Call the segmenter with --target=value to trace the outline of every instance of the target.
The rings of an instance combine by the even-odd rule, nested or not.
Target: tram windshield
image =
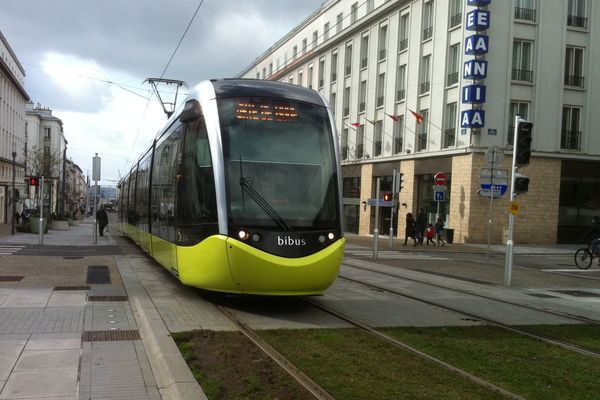
[[[337,182],[333,142],[327,109],[315,105],[282,99],[248,98],[240,99],[222,99],[219,104],[225,163],[230,223],[235,226],[250,226],[281,230],[309,230],[330,229],[338,226],[338,206]]]

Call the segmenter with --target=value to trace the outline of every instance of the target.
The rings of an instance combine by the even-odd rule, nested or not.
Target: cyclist
[[[594,256],[599,257],[600,255],[600,216],[594,216],[592,220],[592,224],[586,233],[581,242],[588,243],[590,246],[590,250]],[[598,263],[600,264],[600,257]]]

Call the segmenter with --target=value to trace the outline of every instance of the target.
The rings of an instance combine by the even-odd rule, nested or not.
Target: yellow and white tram
[[[261,80],[225,79],[202,82],[194,88],[182,106],[173,114],[150,147],[119,185],[119,228],[186,285],[222,292],[274,295],[320,294],[336,279],[342,260],[345,241],[342,235],[341,194],[341,174],[336,136],[331,111],[319,93],[295,85]]]

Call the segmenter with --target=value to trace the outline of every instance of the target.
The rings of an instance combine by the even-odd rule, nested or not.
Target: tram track
[[[511,332],[553,345],[591,357],[600,358],[600,352],[593,350],[562,340],[545,335],[530,332],[488,317],[483,315],[474,313],[455,307],[448,306],[447,304],[430,300],[387,287],[359,280],[340,274],[340,278],[374,289],[386,292],[416,301],[476,319],[487,324],[497,326]],[[576,322],[589,324],[600,325],[599,321],[583,317],[575,316],[564,313],[508,301],[467,291],[415,279],[405,277],[361,267],[353,266],[349,266],[352,268],[361,269],[396,278],[396,279],[415,282],[421,284],[452,291],[516,307],[520,307],[542,313],[572,320]]]

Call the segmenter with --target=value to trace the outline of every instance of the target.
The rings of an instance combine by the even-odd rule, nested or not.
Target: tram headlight
[[[240,230],[238,233],[238,237],[242,240],[247,240],[249,237],[249,233],[243,230]]]
[[[324,243],[326,238],[325,237],[324,235],[320,235],[318,238],[318,240],[320,243]]]
[[[261,240],[261,235],[257,233],[254,233],[252,236],[252,240],[255,242],[257,242]]]
[[[334,233],[330,232],[328,235],[328,239],[331,240],[333,240],[335,237]]]

